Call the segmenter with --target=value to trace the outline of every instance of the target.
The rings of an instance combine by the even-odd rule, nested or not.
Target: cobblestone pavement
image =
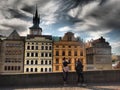
[[[11,88],[8,87],[0,88],[0,90],[120,90],[120,83],[104,83],[106,84],[103,83],[101,84],[88,84],[88,85],[84,87],[75,85],[70,85],[64,86],[60,85],[56,86],[52,86],[44,87],[46,86],[42,87],[37,86],[35,87],[36,86],[30,87],[9,87]]]

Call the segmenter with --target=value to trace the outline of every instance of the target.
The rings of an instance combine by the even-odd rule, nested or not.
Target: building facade
[[[2,50],[1,53],[2,60],[1,61],[2,65],[1,66],[1,73],[23,73],[23,67],[24,53],[24,39],[21,37],[19,35],[16,31],[15,29],[7,38],[2,41],[1,50]]]
[[[93,40],[90,42],[86,44],[86,63],[87,65],[86,70],[111,70],[112,68],[112,60],[111,47],[107,41],[106,43],[106,40],[102,37],[96,40]]]
[[[50,35],[42,35],[42,28],[39,27],[40,21],[40,19],[38,15],[37,9],[36,7],[36,12],[34,16],[33,17],[33,25],[34,26],[30,27],[30,33],[31,34],[27,35],[25,42],[25,53],[24,68],[24,73],[33,73],[52,72],[52,36]]]
[[[84,66],[84,71],[85,69],[85,65],[86,67],[85,62],[86,64],[85,58],[85,54],[84,45],[83,41],[78,38],[76,38],[74,37],[74,33],[70,32],[66,32],[68,33],[65,33],[64,37],[59,40],[60,41],[54,41],[53,46],[53,72],[62,72],[62,66],[63,68],[62,62],[63,64],[63,60],[64,56],[65,58],[70,60],[69,68],[71,72],[74,71],[75,71],[75,59],[76,61],[79,57],[80,58]]]

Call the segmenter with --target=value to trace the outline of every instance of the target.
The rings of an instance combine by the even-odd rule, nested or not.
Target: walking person
[[[79,85],[85,86],[84,81],[83,69],[83,65],[80,59],[79,58],[76,62],[75,60],[75,67],[77,75],[77,82],[79,86],[81,86]]]
[[[63,58],[63,77],[65,87],[67,84],[68,75],[69,69],[68,64],[70,64],[70,60],[67,61],[66,58]]]

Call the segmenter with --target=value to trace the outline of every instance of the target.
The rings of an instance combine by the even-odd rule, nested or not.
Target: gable
[[[18,34],[16,30],[15,30],[6,38],[9,39],[21,39],[19,34]]]

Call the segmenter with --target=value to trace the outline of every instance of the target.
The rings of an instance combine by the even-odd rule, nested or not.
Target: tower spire
[[[37,19],[38,15],[38,12],[37,5],[36,3],[36,9],[35,16]]]
[[[37,31],[37,35],[38,33],[40,35],[42,32],[42,28],[39,27],[40,21],[40,16],[38,14],[38,9],[36,4],[36,10],[33,16],[33,26],[29,28],[31,29],[30,33],[32,34]]]

